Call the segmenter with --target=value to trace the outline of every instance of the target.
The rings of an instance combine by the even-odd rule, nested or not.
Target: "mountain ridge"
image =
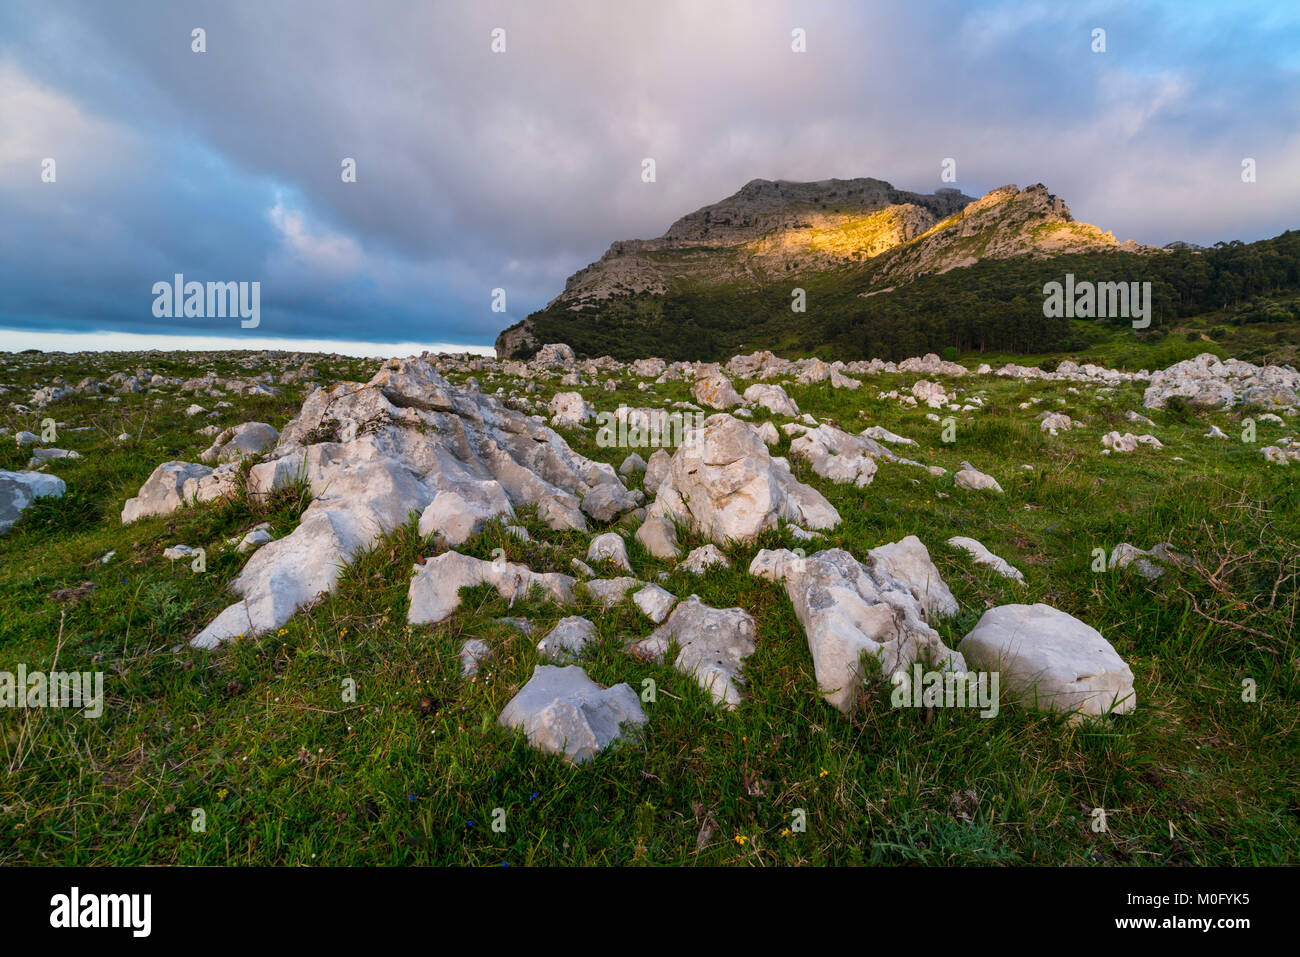
[[[532,333],[534,320],[539,314],[599,313],[617,300],[664,297],[734,287],[752,289],[787,281],[795,286],[811,275],[834,274],[864,297],[889,292],[920,277],[940,274],[987,260],[1026,255],[1038,258],[1095,251],[1159,252],[1156,248],[1118,242],[1111,233],[1074,219],[1065,203],[1040,183],[1027,187],[1001,186],[977,198],[947,187],[928,195],[899,189],[884,180],[865,177],[804,182],[753,179],[732,195],[678,218],[660,238],[615,240],[599,260],[570,275],[563,290],[545,308],[500,333],[496,343],[499,357],[520,356],[538,344]]]

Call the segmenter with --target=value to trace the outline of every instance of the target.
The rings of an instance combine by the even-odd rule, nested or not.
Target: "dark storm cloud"
[[[213,320],[155,320],[151,284],[180,270],[197,279],[263,281],[263,333],[323,337],[480,342],[556,294],[568,274],[598,256],[613,239],[657,235],[681,214],[729,194],[751,178],[813,179],[872,175],[911,189],[934,190],[943,158],[957,159],[958,187],[974,195],[1007,182],[1046,182],[1083,219],[1138,241],[1254,239],[1297,225],[1300,19],[1283,5],[1113,4],[633,2],[407,3],[390,2],[70,3],[19,0],[0,9],[0,319],[10,326],[211,332]],[[39,162],[49,155],[58,160],[58,184],[39,183]],[[1249,155],[1259,163],[1259,183],[1240,183],[1240,162]],[[488,309],[494,286],[508,290],[508,316]],[[341,158],[357,159],[357,183],[340,182]],[[791,28],[806,29],[808,53],[791,53]],[[642,158],[656,159],[658,182],[640,182]],[[206,29],[207,53],[190,52],[193,27]],[[494,27],[506,29],[507,53],[488,49]],[[1107,30],[1107,52],[1089,49],[1094,27]]]

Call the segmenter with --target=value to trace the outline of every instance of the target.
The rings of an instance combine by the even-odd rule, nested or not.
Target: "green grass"
[[[407,584],[417,556],[436,552],[410,524],[388,536],[346,570],[335,592],[272,633],[209,652],[190,650],[185,642],[232,599],[225,588],[245,560],[220,544],[265,520],[279,537],[293,529],[306,498],[294,488],[269,501],[202,506],[122,527],[119,508],[161,460],[194,460],[208,442],[182,413],[189,397],[64,400],[45,412],[64,424],[58,444],[84,456],[49,467],[69,483],[66,498],[36,505],[0,543],[0,668],[103,670],[107,704],[98,720],[59,710],[1,710],[0,863],[119,864],[1274,864],[1300,861],[1300,766],[1297,735],[1298,471],[1266,466],[1256,446],[1201,438],[1211,422],[1238,436],[1237,413],[1150,412],[1165,451],[1101,456],[1100,437],[1141,405],[1139,384],[1099,394],[1093,387],[982,377],[943,381],[985,397],[988,410],[958,415],[957,442],[942,444],[938,425],[875,394],[912,384],[916,375],[876,375],[855,392],[787,385],[801,409],[852,431],[879,424],[922,443],[904,454],[954,471],[964,458],[1000,479],[1005,496],[966,492],[919,469],[883,463],[868,489],[831,485],[795,460],[795,474],[827,495],[845,520],[816,546],[864,550],[909,534],[920,535],[963,609],[939,630],[952,645],[989,606],[1043,600],[1099,628],[1134,669],[1139,706],[1132,715],[1082,726],[1006,706],[990,721],[972,712],[891,710],[887,688],[869,689],[846,716],[819,697],[806,641],[783,590],[746,574],[757,548],[798,545],[783,529],[726,549],[733,567],[697,578],[653,559],[626,535],[636,576],[718,607],[743,606],[757,619],[757,649],[745,665],[746,700],[735,712],[719,711],[692,679],[629,657],[621,646],[654,630],[630,601],[604,614],[587,601],[563,609],[534,598],[510,607],[487,587],[466,591],[460,612],[435,627],[405,624]],[[598,683],[657,684],[647,726],[579,769],[533,750],[495,718],[537,665],[536,640],[565,614],[590,616],[602,637],[580,662]],[[493,524],[460,550],[486,558],[497,548],[539,570],[564,570],[586,551],[587,536],[551,532],[527,512],[521,520],[548,549],[518,541]],[[1166,541],[1195,558],[1199,571],[1172,572],[1154,584],[1123,572],[1093,573],[1091,549]],[[230,396],[219,425],[257,418],[282,428],[302,402],[299,388],[268,400]],[[625,376],[620,390],[581,389],[597,407],[662,406],[690,396],[681,382],[639,393]],[[943,544],[957,534],[973,536],[1026,573],[1025,588],[999,578]],[[474,682],[459,678],[459,646],[470,636],[488,641],[496,655]],[[51,374],[0,356],[12,400]],[[161,558],[164,547],[181,542],[209,549],[206,573]],[[1059,408],[1086,425],[1052,439],[1038,431],[1035,414]],[[581,453],[618,465],[628,450],[597,448],[592,430],[564,433]],[[541,629],[529,639],[496,621],[503,616],[531,617]],[[49,593],[87,580],[98,586],[83,597],[59,603]],[[41,414],[7,416],[2,424],[37,431]],[[9,440],[0,444],[4,469],[26,463]],[[364,381],[372,371],[360,363],[331,373]],[[1095,807],[1107,809],[1108,831],[1091,831]],[[1257,682],[1258,702],[1242,702],[1242,679]],[[86,375],[124,370],[102,358]],[[1261,442],[1287,431],[1261,422]],[[506,383],[475,371],[486,392]],[[494,809],[505,810],[505,832],[492,830]],[[801,808],[807,832],[788,830]]]

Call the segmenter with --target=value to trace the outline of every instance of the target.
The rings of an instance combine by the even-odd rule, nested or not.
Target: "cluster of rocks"
[[[1101,439],[1104,450],[1103,454],[1111,452],[1130,453],[1136,450],[1141,445],[1146,445],[1153,449],[1158,450],[1163,448],[1163,444],[1154,436],[1149,434],[1137,435],[1112,431],[1105,434]]]
[[[1210,353],[1205,353],[1152,374],[1142,402],[1146,408],[1163,409],[1175,396],[1193,406],[1229,408],[1238,405],[1258,406],[1267,409],[1292,408],[1300,407],[1300,373],[1289,366],[1259,366],[1237,359],[1222,360]]]
[[[753,616],[742,608],[716,608],[637,577],[621,532],[594,534],[570,575],[455,551],[495,519],[526,539],[516,511],[529,506],[551,531],[589,533],[591,523],[618,523],[652,555],[700,576],[730,564],[722,549],[777,528],[804,542],[840,524],[840,514],[820,492],[797,479],[790,462],[834,483],[869,486],[881,466],[918,466],[938,478],[946,470],[902,457],[894,449],[918,443],[877,426],[854,433],[804,414],[790,395],[771,379],[858,389],[856,376],[891,372],[921,376],[896,399],[932,409],[979,409],[980,398],[931,377],[969,378],[970,371],[931,355],[898,363],[791,361],[761,352],[719,364],[577,359],[566,345],[546,345],[529,362],[438,356],[389,360],[370,380],[314,387],[283,432],[262,421],[202,429],[213,441],[196,462],[162,462],[121,510],[124,523],[223,497],[263,497],[300,483],[311,495],[297,528],[279,538],[262,525],[228,543],[249,558],[229,588],[237,598],[191,639],[200,649],[279,628],[300,609],[333,590],[342,571],[358,553],[415,516],[419,531],[447,549],[415,566],[408,589],[408,623],[446,622],[460,607],[463,588],[486,585],[511,604],[536,591],[560,607],[586,599],[605,609],[628,599],[655,627],[648,637],[627,643],[626,653],[688,675],[721,708],[743,705],[745,663],[762,639]],[[855,555],[843,549],[760,549],[748,572],[783,587],[807,640],[820,693],[835,708],[848,712],[871,680],[909,678],[917,663],[947,673],[996,668],[1013,699],[1026,707],[1096,714],[1132,710],[1133,675],[1111,645],[1090,626],[1046,605],[1004,605],[988,610],[968,634],[948,647],[935,625],[959,612],[956,601],[919,537],[910,536]],[[501,725],[522,729],[533,745],[575,761],[587,760],[648,719],[630,686],[603,688],[578,663],[601,637],[591,619],[569,614],[537,641],[541,664],[499,717]],[[642,392],[666,381],[691,382],[690,411],[717,411],[689,429],[677,450],[629,455],[618,469],[576,453],[555,428],[585,429],[597,411],[575,387],[603,383],[608,390],[635,379]],[[75,390],[166,388],[196,397],[277,388],[271,376],[160,378],[143,369],[114,383],[82,382]],[[1292,380],[1282,371],[1207,364],[1170,381],[1204,378],[1228,382],[1235,401],[1257,402],[1262,387],[1281,404]],[[38,472],[0,473],[0,532],[37,496],[63,494],[62,480]],[[1113,383],[1146,377],[1064,362],[1053,372],[1011,365],[974,374]],[[562,383],[545,405],[518,394],[487,394],[476,376],[455,386],[442,373],[475,372],[488,384],[500,375]],[[1024,584],[1025,574],[969,537],[953,537],[947,545],[1012,583]],[[1113,567],[1132,565],[1144,575],[1180,561],[1165,545],[1145,553],[1126,544],[1110,557]],[[997,480],[964,461],[952,481],[957,489],[1003,493]],[[474,676],[493,648],[474,637],[461,647],[461,673]],[[1101,440],[1109,452],[1161,445],[1153,436],[1111,432]],[[1039,415],[1040,429],[1053,435],[1080,425],[1063,411]],[[1300,460],[1300,444],[1285,438],[1262,452],[1271,461]],[[647,427],[663,410],[622,408],[622,422]],[[683,558],[677,535],[683,527],[709,542]],[[318,373],[304,363],[277,384],[308,383]],[[789,439],[789,460],[771,453],[783,434]],[[40,401],[56,401],[66,384],[55,381]],[[786,423],[747,421],[760,408]]]
[[[261,351],[252,353],[230,352],[182,354],[180,361],[202,366],[215,360],[249,369],[248,376],[222,376],[210,370],[196,376],[165,375],[146,366],[135,366],[128,371],[117,371],[102,377],[86,376],[72,384],[60,375],[54,375],[33,389],[26,403],[10,403],[10,408],[20,413],[41,410],[52,403],[76,397],[98,398],[116,402],[124,396],[152,393],[222,396],[275,396],[281,386],[295,384],[313,388],[322,374],[312,363],[313,359],[299,353]],[[44,353],[25,362],[28,367],[61,367],[71,357],[63,353]],[[150,355],[165,355],[161,353],[105,353],[99,358],[111,368],[113,364],[135,362]],[[348,361],[345,356],[332,355],[323,357],[329,361]],[[176,354],[165,353],[168,363],[177,362]],[[279,374],[265,370],[268,365],[282,369]],[[8,388],[0,385],[0,395],[9,392]]]
[[[1287,436],[1279,439],[1272,445],[1263,446],[1260,451],[1265,460],[1272,464],[1287,466],[1293,461],[1300,462],[1300,440]]]
[[[263,460],[249,469],[246,493],[261,496],[300,481],[306,483],[313,497],[294,532],[259,548],[230,587],[241,598],[210,622],[192,641],[199,648],[280,627],[299,608],[334,588],[342,568],[361,550],[417,514],[423,532],[460,542],[490,518],[510,518],[518,506],[533,505],[549,528],[586,530],[590,510],[612,517],[637,506],[612,467],[577,455],[557,433],[474,389],[453,387],[422,358],[388,361],[368,383],[344,382],[314,391]],[[148,498],[150,512],[130,503],[123,519],[174,507],[192,497],[202,500],[205,485],[234,462],[205,473],[206,466],[166,463],[159,478],[165,494]],[[468,579],[490,582],[511,596],[532,582],[512,566],[448,555],[440,556]],[[429,574],[412,582],[414,612],[436,621],[458,600]],[[427,591],[416,586],[435,581]]]
[[[972,668],[998,672],[1015,703],[1032,709],[1065,711],[1093,716],[1131,711],[1136,703],[1131,670],[1102,636],[1082,622],[1048,605],[1005,605],[989,610],[954,650],[945,645],[932,623],[958,613],[958,605],[918,537],[913,536],[870,550],[862,563],[842,549],[825,550],[804,558],[789,550],[761,550],[751,564],[750,573],[783,584],[805,631],[820,691],[829,704],[847,713],[869,677],[878,676],[908,688],[916,662],[939,672],[965,673]],[[977,543],[966,539],[972,552],[1016,572]],[[877,676],[863,671],[864,661]]]

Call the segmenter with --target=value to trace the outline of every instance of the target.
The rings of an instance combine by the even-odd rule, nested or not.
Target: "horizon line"
[[[92,332],[42,331],[0,328],[0,353],[20,353],[31,348],[47,353],[114,352],[205,352],[262,351],[302,352],[343,355],[360,358],[375,358],[420,354],[424,352],[447,354],[465,353],[495,357],[495,349],[490,345],[411,341],[387,342],[322,338],[299,338],[263,336],[173,335],[100,330]]]

